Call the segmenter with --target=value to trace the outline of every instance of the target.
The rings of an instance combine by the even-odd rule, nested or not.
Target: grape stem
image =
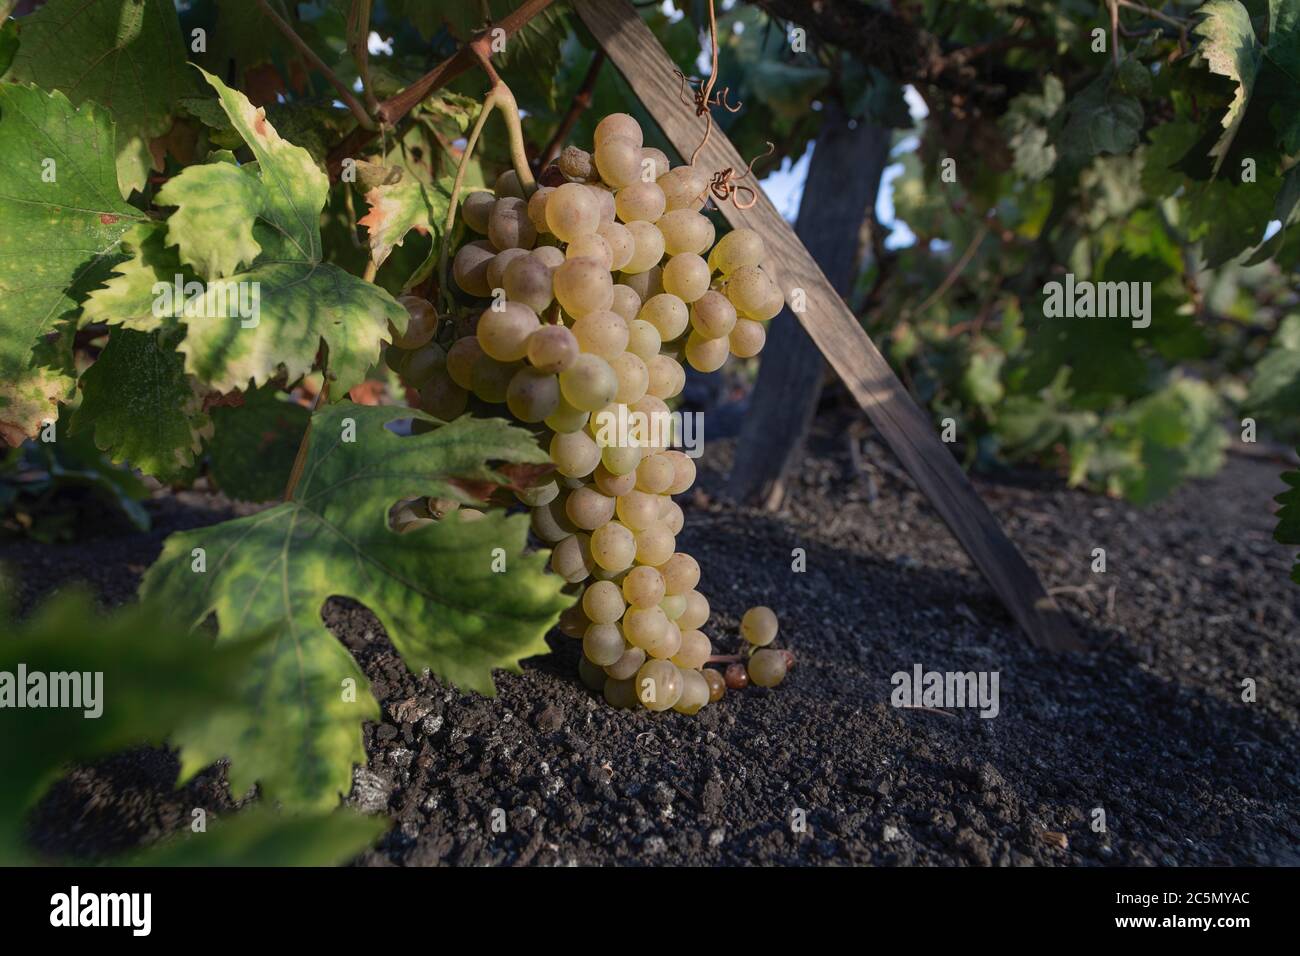
[[[311,411],[313,417],[309,418],[300,443],[284,493],[284,501],[291,501],[295,490],[304,469],[313,419],[316,411],[327,398],[329,387],[329,380],[326,370],[322,367],[322,385],[313,403]]]
[[[740,663],[744,661],[743,655],[739,654],[733,654],[729,655],[714,655],[707,657],[705,663]]]
[[[482,107],[468,136],[458,164],[447,212],[444,222],[439,259],[439,283],[440,295],[449,313],[454,305],[447,280],[448,255],[455,223],[456,212],[460,203],[460,194],[471,157],[488,116],[497,104],[498,89],[494,87],[485,98]]]
[[[519,179],[526,200],[536,191],[536,184],[527,158],[518,106],[512,91],[499,75],[491,62],[489,34],[484,34],[470,43],[470,49],[491,82],[489,96],[495,98],[495,105],[501,112],[507,126],[512,164]]]

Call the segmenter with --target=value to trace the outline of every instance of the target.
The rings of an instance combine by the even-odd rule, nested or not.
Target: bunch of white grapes
[[[691,165],[671,168],[663,151],[644,146],[642,130],[630,115],[612,113],[596,126],[594,154],[569,146],[527,198],[513,170],[500,175],[493,191],[471,192],[460,206],[465,224],[481,237],[463,244],[451,263],[455,284],[472,297],[491,300],[446,351],[434,341],[439,317],[423,298],[402,298],[412,320],[404,334],[394,333],[388,359],[409,387],[418,388],[422,409],[447,421],[465,412],[470,393],[487,404],[505,404],[513,417],[539,430],[558,477],[516,494],[531,511],[532,532],[552,548],[551,565],[582,597],[561,619],[561,630],[583,642],[580,678],[613,705],[693,713],[725,693],[724,674],[704,667],[714,650],[703,629],[710,617],[709,601],[697,588],[701,567],[675,545],[684,513],[672,497],[688,491],[697,476],[693,459],[670,447],[670,429],[651,430],[642,444],[601,423],[668,420],[668,401],[681,393],[686,379],[683,361],[704,374],[721,368],[728,356],[755,357],[766,343],[766,324],[783,308],[783,293],[763,267],[765,244],[754,230],[735,229],[715,244],[714,224],[701,211],[708,197],[710,176]],[[781,682],[789,659],[784,652],[755,652],[747,680],[766,687]],[[776,615],[766,612],[755,633],[769,641],[776,633]],[[425,522],[439,515],[411,511],[398,521]]]

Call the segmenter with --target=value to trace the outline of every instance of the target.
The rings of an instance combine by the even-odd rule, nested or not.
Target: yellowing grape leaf
[[[167,223],[169,243],[178,247],[180,257],[205,277],[212,278],[230,275],[242,265],[251,265],[262,250],[253,235],[253,226],[263,201],[263,188],[257,179],[231,162],[218,161],[202,165],[190,166],[169,181],[157,194],[156,200],[159,206],[176,206]]]
[[[492,669],[518,669],[520,659],[547,651],[544,635],[571,600],[561,593],[562,579],[544,572],[546,552],[525,553],[528,519],[492,511],[476,522],[450,517],[401,535],[389,529],[387,512],[398,499],[427,495],[469,501],[459,482],[506,482],[490,462],[542,463],[545,457],[530,434],[500,421],[465,417],[422,434],[401,438],[384,426],[411,410],[341,403],[319,411],[313,418],[304,468],[291,500],[251,516],[171,536],[143,582],[143,594],[175,610],[187,624],[196,625],[216,613],[219,644],[271,625],[279,629],[276,641],[264,649],[239,688],[245,708],[193,722],[177,733],[185,749],[183,774],[189,775],[221,756],[231,756],[230,780],[238,793],[259,782],[265,796],[295,807],[328,808],[350,787],[352,764],[365,761],[360,722],[378,717],[378,708],[355,661],[321,622],[322,604],[333,595],[348,596],[365,604],[380,620],[397,650],[415,672],[426,668],[464,688],[492,694]],[[201,552],[205,570],[194,570]]]
[[[368,214],[358,220],[358,224],[367,227],[372,259],[378,265],[382,265],[394,247],[402,245],[406,234],[414,229],[421,233],[439,235],[449,204],[450,184],[441,184],[436,188],[427,187],[407,171],[397,183],[374,186],[364,196],[370,207]]]
[[[13,62],[10,79],[30,81],[47,90],[62,90],[77,105],[90,101],[110,110],[117,127],[116,165],[123,192],[143,188],[151,162],[148,141],[167,132],[179,97],[193,91],[192,75],[185,70],[185,49],[173,0],[48,0],[39,10],[18,20],[20,45]]]
[[[81,379],[82,401],[72,420],[72,432],[93,429],[95,444],[116,462],[126,461],[150,475],[165,481],[175,478],[191,467],[204,439],[212,435],[212,422],[203,407],[203,390],[184,369],[184,359],[168,341],[176,336],[119,328],[112,331],[106,346]]]
[[[1241,125],[1260,67],[1264,50],[1255,35],[1249,12],[1239,0],[1211,0],[1195,12],[1202,18],[1192,32],[1201,40],[1198,48],[1211,72],[1228,78],[1236,84],[1235,94],[1221,122],[1223,132],[1209,153],[1214,158],[1213,175],[1217,174]]]
[[[33,435],[44,418],[56,418],[53,400],[67,395],[73,382],[63,371],[35,366],[31,351],[77,303],[77,296],[95,284],[122,255],[118,246],[127,230],[146,217],[121,199],[113,163],[114,126],[105,111],[87,104],[78,111],[63,93],[5,83],[0,85],[0,224],[0,390],[0,427],[9,433]]]

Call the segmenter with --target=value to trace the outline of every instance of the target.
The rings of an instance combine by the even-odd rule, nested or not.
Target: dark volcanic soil
[[[385,721],[365,728],[370,764],[357,770],[352,803],[393,817],[393,829],[361,862],[375,865],[488,864],[1300,864],[1299,589],[1287,581],[1288,550],[1271,542],[1271,498],[1280,489],[1279,466],[1233,457],[1219,477],[1187,487],[1169,501],[1144,511],[1037,478],[978,483],[986,501],[1078,622],[1092,651],[1058,659],[1029,647],[953,540],[881,448],[868,440],[861,474],[851,466],[842,422],[822,425],[786,511],[778,515],[734,508],[719,498],[732,447],[712,440],[680,544],[699,558],[714,615],[708,629],[720,653],[736,649],[738,618],[750,604],[768,603],[781,615],[781,642],[797,651],[799,664],[779,689],[735,692],[695,717],[614,711],[576,682],[577,642],[555,633],[552,656],[528,662],[523,676],[499,675],[496,700],[464,695],[406,671],[372,616],[354,604],[332,601],[326,618],[374,682]],[[219,812],[232,806],[219,767],[174,792],[175,759],[160,751],[137,751],[76,772],[57,786],[35,816],[33,841],[52,855],[114,852],[178,828],[196,805]],[[168,532],[226,517],[222,501],[191,494],[154,502],[157,531],[147,536],[91,539],[73,546],[6,545],[0,558],[20,561],[26,576],[25,601],[67,579],[88,578],[110,603],[126,599]],[[1001,713],[991,721],[965,711],[898,710],[889,705],[891,673],[925,669],[999,671]],[[1107,573],[1089,570],[1094,547],[1107,549]],[[793,548],[807,549],[807,572],[791,572]],[[1242,702],[1242,680],[1256,680],[1258,702]],[[494,807],[506,812],[506,832],[490,829]],[[1092,830],[1094,808],[1105,810],[1105,833]],[[807,817],[805,833],[791,828],[798,809]]]

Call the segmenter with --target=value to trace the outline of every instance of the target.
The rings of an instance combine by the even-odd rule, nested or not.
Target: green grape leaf
[[[184,372],[184,358],[158,334],[119,328],[113,330],[103,351],[81,378],[82,400],[72,419],[72,431],[92,430],[97,447],[109,453],[115,462],[125,461],[162,481],[174,479],[193,466],[194,456],[201,451],[203,439],[212,434],[212,423],[203,408],[203,394],[194,378]]]
[[[388,828],[388,820],[382,816],[367,816],[352,810],[340,809],[327,813],[285,816],[268,807],[258,805],[238,813],[228,820],[215,819],[204,833],[186,834],[158,843],[120,863],[135,867],[318,867],[343,865],[371,846]]]
[[[176,276],[180,275],[182,283],[199,281],[194,273],[183,265],[175,248],[166,245],[167,226],[163,223],[148,221],[134,226],[121,240],[119,251],[125,258],[114,266],[111,274],[86,298],[82,308],[83,323],[103,323],[150,333],[160,327],[172,327],[175,323],[163,323],[157,287],[160,282],[174,291]]]
[[[91,101],[111,111],[118,130],[115,157],[123,193],[143,188],[150,167],[149,140],[168,132],[179,97],[193,91],[192,77],[185,69],[185,51],[173,0],[49,0],[41,8],[19,21],[21,45],[13,61],[10,79],[31,82],[47,90],[61,90],[77,105]]]
[[[1148,133],[1151,143],[1142,152],[1143,163],[1141,177],[1141,187],[1153,198],[1161,198],[1172,194],[1183,184],[1184,174],[1176,167],[1199,140],[1199,128],[1187,120],[1177,119],[1154,127]]]
[[[78,111],[63,93],[6,83],[0,85],[0,177],[0,321],[0,424],[22,434],[33,435],[44,418],[54,418],[52,401],[68,394],[72,382],[62,370],[33,367],[32,349],[77,303],[77,298],[122,256],[118,247],[125,232],[145,217],[122,200],[113,163],[113,127],[106,111],[87,104]]]
[[[1014,167],[1017,173],[1032,181],[1041,180],[1050,173],[1057,160],[1057,149],[1051,144],[1049,124],[1065,104],[1065,89],[1059,78],[1050,74],[1045,78],[1042,93],[1021,93],[1011,101],[1001,122],[1014,156]]]
[[[1300,315],[1290,315],[1283,320],[1276,333],[1269,352],[1262,358],[1256,368],[1245,403],[1246,408],[1263,416],[1276,416],[1278,422],[1282,423],[1293,417],[1296,409],[1300,407]]]
[[[490,510],[480,521],[445,520],[402,534],[390,530],[387,515],[395,501],[424,494],[470,501],[457,482],[504,482],[488,462],[541,463],[547,459],[530,434],[500,421],[464,417],[425,433],[402,438],[384,427],[410,410],[340,403],[315,413],[301,479],[290,500],[250,516],[169,537],[159,562],[146,573],[142,593],[165,604],[195,626],[215,611],[220,643],[268,625],[280,629],[277,643],[266,648],[241,686],[243,711],[191,724],[177,735],[186,748],[186,774],[229,754],[232,785],[239,793],[258,782],[266,796],[296,807],[329,808],[350,785],[352,764],[366,760],[359,725],[379,713],[357,664],[321,622],[322,604],[334,594],[364,603],[379,619],[399,653],[413,670],[428,669],[462,687],[491,694],[493,668],[518,669],[520,659],[547,651],[544,635],[570,600],[561,594],[562,579],[544,572],[546,553],[526,553],[527,519]],[[206,572],[192,571],[195,548],[206,554]]]
[[[1222,465],[1228,438],[1220,422],[1223,406],[1218,394],[1204,382],[1178,377],[1163,389],[1141,399],[1108,421],[1108,432],[1115,442],[1128,444],[1137,455],[1133,468],[1119,469],[1111,478],[1128,500],[1141,504],[1163,498],[1186,479],[1211,475]]]
[[[253,235],[253,224],[261,210],[264,193],[259,181],[232,163],[217,162],[189,167],[173,178],[157,193],[157,205],[177,207],[167,222],[168,242],[178,247],[181,258],[206,277],[222,277],[233,273],[242,265],[251,265],[262,250]]]
[[[1212,176],[1217,175],[1241,126],[1259,72],[1264,51],[1255,34],[1249,12],[1239,0],[1211,0],[1195,12],[1201,19],[1192,32],[1200,41],[1198,49],[1211,73],[1226,77],[1235,85],[1234,95],[1221,122],[1222,133],[1209,152],[1214,161]]]
[[[1289,486],[1288,490],[1274,498],[1281,506],[1278,512],[1278,526],[1275,532],[1275,539],[1281,543],[1291,545],[1300,545],[1300,471],[1286,472],[1280,477]],[[1295,583],[1300,584],[1300,555],[1298,555],[1296,564],[1292,571],[1291,578]]]
[[[128,746],[162,743],[174,727],[194,714],[218,712],[228,703],[239,675],[246,672],[265,635],[216,647],[169,624],[165,609],[145,604],[132,605],[106,616],[97,613],[88,596],[71,590],[50,599],[21,623],[5,622],[6,639],[0,643],[0,672],[15,676],[1,684],[0,733],[6,744],[0,748],[0,861],[22,860],[21,833],[24,815],[70,762],[99,757]],[[40,682],[52,693],[56,675],[102,675],[82,687],[92,699],[80,698],[80,706],[47,706],[31,706],[29,695]],[[27,676],[27,687],[16,686],[20,666]],[[29,706],[17,707],[13,695],[21,691]],[[42,683],[32,676],[49,675]]]
[[[208,447],[211,474],[220,489],[231,498],[249,501],[264,501],[283,496],[299,446],[311,415],[307,409],[289,400],[273,384],[244,393],[242,405],[233,407],[220,406],[212,410],[214,433]]]
[[[433,234],[436,243],[450,203],[450,183],[439,183],[437,188],[426,187],[408,172],[396,183],[376,186],[368,191],[365,197],[370,209],[357,223],[368,229],[368,241],[373,261],[381,266],[395,247],[402,245],[406,234],[414,229],[423,234]]]
[[[1196,184],[1189,190],[1185,202],[1188,238],[1200,241],[1202,254],[1208,268],[1215,268],[1238,257],[1261,242],[1267,224],[1272,216],[1282,184],[1271,172],[1261,169],[1255,183],[1236,183],[1229,177]]]
[[[1069,100],[1065,107],[1064,122],[1056,143],[1061,158],[1073,166],[1081,166],[1100,154],[1127,154],[1137,146],[1144,120],[1142,105],[1137,98],[1120,92],[1114,82],[1113,69],[1108,65],[1105,71]]]
[[[19,45],[17,22],[11,18],[0,24],[0,76],[4,75],[11,65],[18,49]]]

